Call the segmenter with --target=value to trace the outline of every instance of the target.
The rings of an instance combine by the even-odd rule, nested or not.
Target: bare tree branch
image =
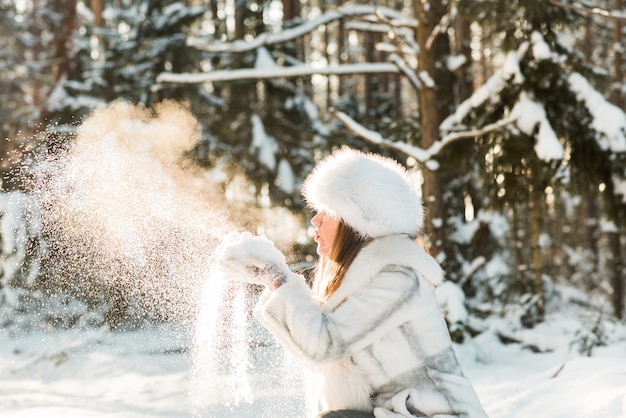
[[[306,76],[315,74],[324,75],[356,74],[375,73],[399,73],[400,71],[397,64],[389,63],[360,63],[358,64],[351,64],[335,65],[317,68],[308,65],[304,65],[287,67],[276,67],[269,69],[247,68],[241,69],[212,71],[204,73],[162,73],[157,76],[157,83],[163,83],[197,84],[207,82],[228,81],[248,79],[258,80],[276,78],[284,78]]]
[[[237,53],[250,51],[269,45],[285,42],[302,36],[329,22],[351,16],[370,16],[369,21],[377,20],[383,24],[352,22],[349,27],[364,31],[385,31],[391,40],[398,40],[395,51],[390,54],[389,58],[392,63],[366,63],[348,64],[316,68],[306,65],[295,65],[291,67],[275,67],[271,69],[250,68],[212,71],[205,73],[161,73],[157,78],[157,83],[179,83],[186,84],[247,79],[262,79],[296,77],[316,74],[325,75],[380,73],[403,73],[415,88],[419,89],[421,84],[417,76],[402,57],[404,51],[416,55],[419,48],[414,38],[414,32],[411,28],[416,27],[417,23],[414,19],[409,18],[395,10],[386,7],[361,5],[343,7],[336,11],[329,11],[316,19],[277,33],[264,33],[249,41],[239,40],[232,42],[217,42],[191,36],[188,40],[188,45],[208,52],[230,52]],[[404,44],[408,47],[409,51],[403,49]]]
[[[203,38],[195,37],[190,37],[187,41],[188,45],[201,50],[212,52],[246,52],[254,50],[262,46],[266,46],[286,42],[301,37],[306,34],[311,32],[318,27],[346,17],[380,14],[388,18],[388,21],[400,26],[415,27],[417,24],[415,20],[407,17],[396,10],[390,8],[366,5],[353,5],[339,8],[337,11],[329,11],[317,18],[313,20],[305,22],[298,26],[275,33],[264,33],[249,41],[245,40],[239,40],[231,42],[211,41]]]
[[[580,13],[595,15],[601,16],[609,19],[621,22],[626,22],[626,15],[615,12],[611,12],[603,9],[592,7],[587,6],[583,6],[579,4],[567,4],[557,0],[549,0],[550,3],[556,6],[567,9],[576,11]]]
[[[433,164],[426,164],[448,145],[461,139],[480,136],[490,132],[495,131],[515,122],[518,118],[506,118],[485,126],[479,129],[451,133],[445,136],[426,149],[399,141],[392,141],[381,136],[378,132],[367,129],[342,112],[337,111],[333,114],[343,122],[346,127],[363,139],[369,142],[387,147],[403,153],[414,158],[428,167],[434,169]]]
[[[435,38],[441,33],[445,32],[449,26],[456,16],[456,6],[453,0],[451,0],[449,4],[448,11],[442,18],[439,23],[435,27],[429,36],[426,42],[426,48],[430,49]]]
[[[414,38],[413,32],[409,34],[404,33],[401,37],[396,25],[386,16],[381,11],[377,9],[375,15],[379,20],[387,25],[389,29],[387,35],[391,41],[402,38],[416,56],[419,52],[419,46]],[[403,56],[403,45],[399,43],[395,47],[395,52],[390,54],[389,58],[391,62],[395,63],[400,71],[405,75],[416,90],[421,90],[421,83],[418,76],[415,73],[409,66]]]
[[[376,17],[382,22],[388,25],[389,30],[387,34],[390,40],[399,40],[403,39],[406,44],[413,50],[415,54],[419,54],[419,46],[416,41],[414,35],[414,30],[415,26],[411,27],[411,31],[409,33],[406,28],[391,19],[386,15],[378,8],[375,13]],[[402,53],[402,45],[398,44],[397,49],[398,54]]]
[[[414,88],[419,91],[421,88],[421,83],[418,76],[415,73],[408,65],[404,59],[400,55],[396,53],[392,53],[389,58],[407,78]]]

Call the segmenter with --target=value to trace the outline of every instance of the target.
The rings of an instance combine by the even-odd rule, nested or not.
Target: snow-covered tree
[[[601,191],[605,198],[604,215],[613,222],[622,222],[617,208],[623,205],[615,194],[615,176],[622,177],[626,147],[626,115],[610,103],[592,87],[588,79],[580,73],[585,68],[577,67],[574,53],[563,45],[553,33],[547,32],[544,37],[538,30],[532,32],[529,40],[522,42],[518,49],[509,53],[503,66],[445,122],[442,128],[449,131],[495,123],[506,118],[512,121],[505,129],[478,137],[486,163],[483,175],[493,202],[500,202],[512,211],[512,219],[517,221],[512,230],[517,266],[528,266],[527,274],[520,270],[521,277],[515,281],[526,287],[525,291],[536,295],[540,314],[544,296],[544,281],[550,274],[551,261],[547,257],[544,233],[548,226],[554,199],[567,198],[563,191],[576,193],[586,189],[595,200]],[[623,278],[618,260],[622,257],[619,242],[609,238],[610,244],[605,247],[611,255],[611,284],[619,295]],[[616,313],[620,316],[622,301],[614,306]],[[527,231],[525,235],[517,235],[523,231]]]
[[[207,53],[211,64],[205,73],[164,73],[158,79],[163,83],[200,83],[223,101],[212,109],[213,116],[206,124],[210,138],[211,158],[223,156],[225,161],[236,162],[238,167],[243,167],[261,201],[264,196],[295,209],[303,209],[297,187],[312,167],[316,149],[327,150],[335,144],[348,142],[347,138],[333,136],[323,120],[316,97],[321,90],[326,94],[331,85],[318,74],[325,71],[301,60],[303,54],[316,57],[320,65],[331,66],[313,44],[323,41],[325,32],[324,25],[331,25],[343,19],[344,15],[373,16],[374,8],[370,6],[360,6],[340,11],[330,10],[312,21],[303,21],[285,16],[279,18],[281,11],[276,1],[237,4],[232,16],[213,17],[215,29],[224,28],[225,33],[217,32],[190,38],[189,45]],[[229,30],[227,25],[218,23],[224,19],[234,19],[234,27]],[[310,5],[303,7],[313,14],[318,6]],[[336,103],[339,108],[347,105],[342,96]],[[359,70],[354,66],[343,74]],[[334,66],[327,74],[335,74]],[[334,42],[332,47],[343,48]],[[402,14],[391,11],[395,17]],[[337,90],[346,89],[345,84]]]
[[[3,109],[3,132],[18,132],[10,118],[40,122],[42,118],[59,123],[47,138],[52,144],[67,137],[59,125],[79,123],[96,105],[121,99],[150,106],[166,98],[187,101],[204,132],[192,153],[201,166],[223,174],[224,195],[246,194],[241,204],[264,208],[277,204],[297,211],[303,210],[297,187],[317,159],[341,143],[390,155],[421,172],[424,183],[424,198],[428,211],[427,238],[451,280],[463,289],[470,312],[499,313],[512,304],[523,304],[519,320],[526,326],[541,320],[551,281],[565,278],[588,289],[612,288],[616,314],[623,308],[623,255],[624,135],[623,112],[606,101],[618,69],[608,70],[618,57],[615,33],[605,27],[599,11],[607,10],[609,22],[620,22],[621,13],[611,10],[617,2],[598,0],[591,14],[579,12],[580,5],[557,1],[386,1],[371,5],[338,5],[327,1],[296,2],[290,0],[216,1],[202,7],[195,2],[109,1],[52,3],[43,0],[19,2],[19,6],[4,2],[0,33],[10,41],[0,54],[0,64],[9,69],[0,76],[11,106]],[[39,38],[24,34],[38,21]],[[21,90],[28,92],[29,105],[19,104]],[[456,326],[460,333],[473,332],[469,324]],[[23,60],[19,48],[29,50]]]
[[[145,0],[137,2],[93,2],[90,9],[81,3],[74,7],[78,16],[73,36],[67,40],[72,46],[68,52],[71,65],[67,75],[58,82],[49,100],[50,119],[59,124],[75,124],[92,111],[97,104],[120,100],[151,105],[165,98],[185,98],[191,102],[198,100],[193,91],[181,89],[176,92],[157,86],[155,81],[157,74],[167,69],[186,71],[197,68],[199,59],[190,55],[189,50],[183,47],[185,43],[185,31],[205,12],[203,7],[188,7],[182,2],[162,2]]]
[[[40,130],[48,116],[48,99],[58,81],[65,77],[68,66],[68,38],[71,34],[73,16],[72,1],[63,2],[31,1],[19,2],[0,2],[0,38],[3,46],[0,55],[0,88],[2,92],[3,104],[0,114],[0,131],[3,141],[1,147],[3,158],[2,170],[3,174],[3,189],[8,190],[21,187],[17,179],[11,176],[12,172],[19,163],[23,152],[34,140],[34,133]]]
[[[162,82],[195,83],[243,79],[262,80],[309,75],[341,75],[345,60],[332,68],[319,65],[315,68],[277,53],[277,46],[314,33],[316,29],[336,21],[365,32],[382,31],[389,36],[374,46],[394,68],[366,61],[359,69],[402,74],[412,90],[416,113],[411,113],[404,124],[382,119],[375,123],[361,110],[369,108],[366,98],[355,100],[356,106],[343,108],[338,100],[336,115],[350,130],[371,143],[358,145],[414,158],[423,169],[425,198],[429,211],[428,236],[451,279],[462,284],[466,293],[492,298],[529,294],[525,324],[531,325],[542,318],[545,296],[544,282],[556,273],[549,260],[553,248],[549,244],[550,220],[544,215],[560,205],[549,202],[562,192],[577,195],[581,191],[571,186],[591,172],[603,179],[595,181],[590,191],[596,201],[598,187],[611,188],[613,175],[621,171],[619,142],[624,138],[618,121],[613,137],[618,144],[616,149],[593,145],[602,166],[612,168],[602,176],[600,166],[576,163],[586,145],[603,143],[590,109],[591,85],[596,79],[583,83],[593,73],[573,47],[566,42],[563,35],[575,33],[581,16],[566,8],[541,2],[492,2],[487,6],[473,2],[451,2],[439,1],[422,8],[422,2],[415,3],[415,17],[401,7],[397,11],[382,7],[359,6],[339,8],[275,33],[264,33],[251,38],[227,43],[201,39],[193,40],[192,45],[217,54],[256,52],[256,57],[271,56],[270,67],[240,68],[203,74],[162,74]],[[475,54],[467,50],[467,33],[459,40],[450,36],[452,24],[461,20],[455,27],[467,28],[470,21]],[[464,74],[471,73],[478,74],[473,80],[480,88],[455,110],[455,104],[468,96]],[[508,236],[490,227],[496,215],[495,211],[505,211]],[[489,264],[493,261],[504,260],[509,267],[503,270]],[[273,144],[264,155],[276,155],[279,145]],[[495,280],[488,287],[479,281],[480,276]],[[619,239],[609,253],[620,255]],[[609,204],[598,209],[605,210],[619,205]],[[366,38],[357,46],[367,48]],[[613,284],[619,293],[617,274]]]

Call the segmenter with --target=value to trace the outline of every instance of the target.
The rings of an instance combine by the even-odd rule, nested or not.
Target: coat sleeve
[[[347,357],[358,351],[384,336],[387,332],[407,321],[412,310],[409,305],[416,302],[420,289],[420,282],[416,274],[411,270],[399,267],[380,272],[370,282],[359,288],[327,312],[313,296],[303,280],[289,281],[274,292],[266,291],[261,297],[255,309],[255,316],[284,345],[297,356],[312,364],[324,363]]]

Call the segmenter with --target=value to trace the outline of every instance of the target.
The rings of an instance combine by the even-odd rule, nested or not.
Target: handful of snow
[[[284,277],[289,270],[284,254],[276,248],[273,242],[264,236],[254,236],[248,232],[239,233],[233,232],[225,237],[217,248],[215,254],[215,262],[218,269],[224,274],[225,278],[240,281],[257,284],[268,285],[278,275]]]

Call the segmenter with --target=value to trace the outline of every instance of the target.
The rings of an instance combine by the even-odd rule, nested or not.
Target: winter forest
[[[226,233],[233,230],[264,234],[277,244],[295,270],[311,268],[316,259],[309,210],[299,194],[302,181],[321,158],[343,145],[392,157],[407,167],[422,191],[426,220],[422,238],[445,271],[446,280],[436,292],[458,355],[491,417],[626,417],[626,23],[625,0],[386,0],[349,2],[289,0],[87,0],[0,0],[0,254],[0,415],[10,417],[212,417],[305,417],[313,402],[306,397],[306,378],[280,372],[295,368],[248,315],[257,289],[222,292],[211,284],[211,252]],[[216,330],[221,349],[202,332],[209,322]]]

